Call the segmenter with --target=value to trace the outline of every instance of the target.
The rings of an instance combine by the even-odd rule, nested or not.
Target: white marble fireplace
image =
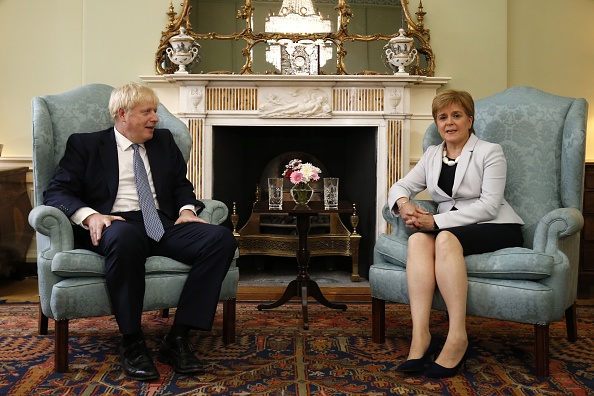
[[[210,199],[213,194],[213,135],[219,126],[258,126],[365,127],[372,127],[375,131],[376,146],[375,238],[387,229],[380,210],[385,203],[389,186],[408,171],[411,162],[410,149],[411,140],[418,145],[427,126],[432,122],[431,111],[431,101],[437,89],[447,82],[449,78],[414,76],[368,75],[321,75],[315,76],[190,74],[186,75],[144,76],[140,78],[157,92],[163,104],[181,119],[187,122],[194,140],[194,145],[189,164],[189,177],[196,187],[197,196]]]

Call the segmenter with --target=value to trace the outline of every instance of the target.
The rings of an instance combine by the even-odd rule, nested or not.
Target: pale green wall
[[[509,1],[508,55],[510,60],[508,67],[508,85],[531,85],[546,91],[569,97],[585,97],[590,105],[586,153],[587,160],[594,161],[594,26],[594,2],[590,0],[571,0],[567,1],[545,0]],[[526,17],[531,15],[535,15],[527,21]]]
[[[507,88],[507,40],[508,0],[498,0],[479,1],[473,0],[424,0],[423,5],[426,12],[425,26],[430,29],[432,47],[436,55],[436,76],[447,76],[453,78],[447,87],[469,91],[476,100]],[[418,2],[411,0],[410,5],[412,13],[414,6]],[[540,0],[521,0],[531,4]]]
[[[100,82],[116,86],[131,81],[140,81],[138,76],[154,74],[154,54],[162,31],[167,23],[168,0],[74,0],[44,1],[0,0],[0,48],[2,69],[0,103],[0,143],[4,144],[3,156],[31,157],[30,103],[32,96],[62,92],[84,84]],[[530,85],[560,95],[586,98],[590,103],[594,103],[594,87],[592,73],[594,69],[594,50],[590,40],[594,35],[594,2],[587,0],[560,1],[556,0],[424,0],[425,24],[431,31],[431,41],[436,57],[436,75],[453,77],[448,87],[468,90],[478,99],[514,85]],[[594,160],[594,134],[589,135],[586,158]],[[413,158],[419,156],[414,139],[411,144]],[[416,7],[416,0],[410,0],[411,8]],[[594,116],[591,111],[590,126]]]
[[[167,23],[168,0],[76,0],[42,1],[0,0],[0,61],[2,74],[0,78],[0,143],[4,144],[2,157],[31,157],[31,99],[35,96],[63,92],[84,84],[99,82],[117,86],[130,81],[140,82],[139,75],[154,74],[153,58],[162,31]]]

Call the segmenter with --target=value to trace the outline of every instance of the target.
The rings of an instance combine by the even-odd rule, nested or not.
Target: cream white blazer
[[[388,203],[393,212],[398,216],[398,212],[394,207],[396,200],[402,197],[412,199],[420,192],[427,189],[431,197],[438,205],[438,210],[433,219],[440,229],[479,223],[510,223],[525,224],[503,197],[506,181],[507,165],[501,145],[480,140],[472,133],[463,149],[456,169],[451,198],[437,186],[442,166],[443,151],[445,143],[435,146],[430,146],[413,169],[390,188],[388,196]],[[458,210],[450,211],[455,206]]]

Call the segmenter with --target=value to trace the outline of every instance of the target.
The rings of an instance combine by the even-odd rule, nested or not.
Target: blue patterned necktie
[[[139,152],[139,144],[134,144],[132,145],[134,152],[133,159],[133,163],[136,186],[138,194],[146,232],[150,238],[158,242],[162,237],[164,233],[163,225],[158,215],[144,164]]]

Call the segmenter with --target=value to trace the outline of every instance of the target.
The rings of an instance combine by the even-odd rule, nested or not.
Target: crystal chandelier
[[[333,55],[332,43],[321,40],[310,40],[306,39],[295,42],[289,39],[281,39],[279,40],[268,40],[269,47],[266,52],[266,61],[272,64],[284,74],[318,74],[320,66],[324,65]],[[332,33],[331,21],[320,13],[316,13],[311,0],[284,0],[278,14],[268,15],[265,22],[265,33],[299,34]]]
[[[316,14],[311,0],[284,0],[278,15],[273,14],[268,16],[265,23],[265,32],[272,33],[292,33],[296,34],[319,33],[329,33],[332,31],[331,22],[328,18],[324,18],[320,12]]]

